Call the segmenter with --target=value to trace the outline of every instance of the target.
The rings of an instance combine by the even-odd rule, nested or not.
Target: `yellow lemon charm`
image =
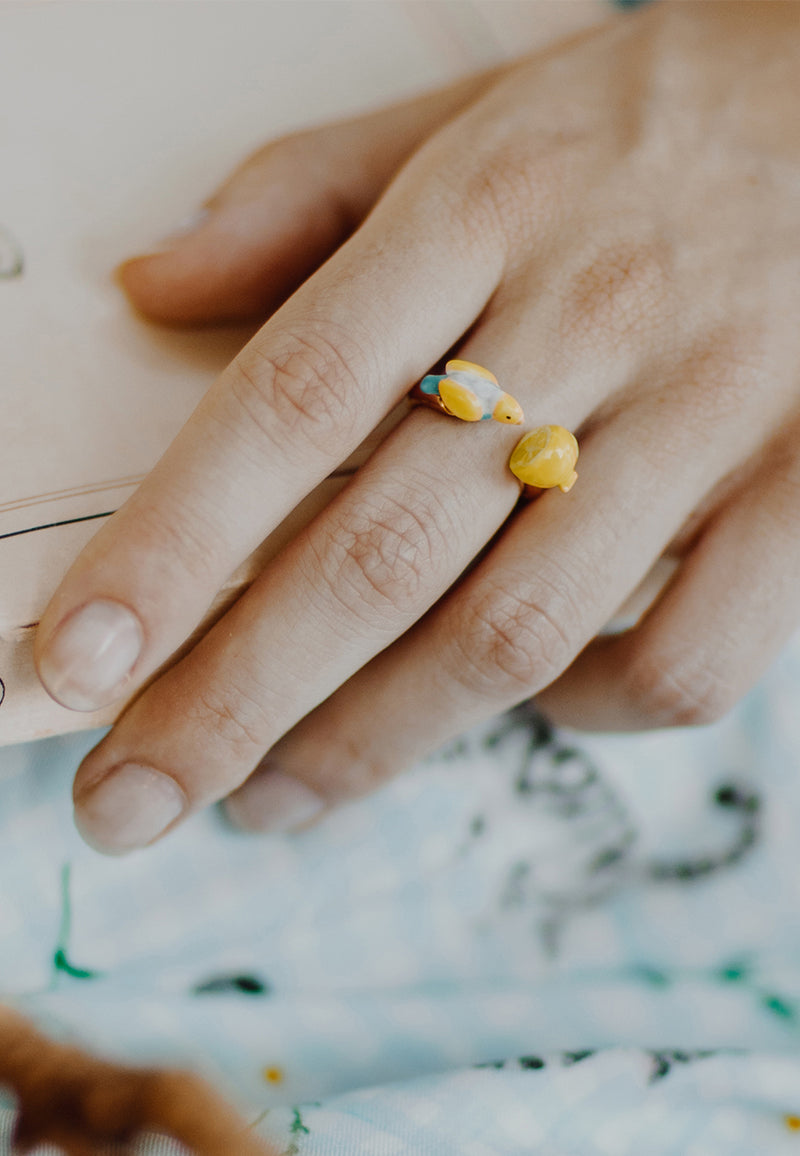
[[[509,467],[514,475],[525,484],[541,489],[558,487],[565,493],[571,489],[578,477],[574,468],[579,452],[577,441],[572,433],[563,427],[556,425],[547,425],[526,433],[514,449],[509,460]]]

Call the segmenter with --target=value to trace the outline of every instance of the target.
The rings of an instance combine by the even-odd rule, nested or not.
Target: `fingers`
[[[238,824],[250,829],[274,829],[293,821],[287,802],[289,779],[296,779],[326,806],[366,792],[477,721],[536,693],[557,679],[611,616],[686,518],[696,497],[713,483],[708,460],[687,451],[687,468],[664,486],[663,477],[670,464],[670,429],[657,431],[652,402],[638,406],[585,439],[579,463],[579,483],[567,498],[553,490],[517,514],[481,565],[416,627],[356,674],[344,687],[303,720],[270,751],[261,770],[227,801],[228,812]]]
[[[148,316],[162,322],[198,324],[267,316],[349,236],[370,210],[392,176],[414,149],[441,123],[474,99],[489,83],[494,73],[470,78],[444,90],[374,113],[283,138],[261,149],[240,166],[194,218],[153,253],[131,259],[118,269],[118,279],[135,307]]]
[[[340,684],[408,629],[444,593],[501,525],[519,498],[518,484],[505,465],[520,431],[490,422],[468,430],[459,422],[419,409],[401,424],[336,500],[272,563],[226,616],[181,663],[149,688],[119,721],[113,733],[85,760],[75,782],[76,819],[85,837],[101,850],[122,849],[150,841],[181,816],[228,793],[248,776],[263,754],[295,722],[329,696]],[[505,382],[511,366],[519,371],[528,422],[541,425],[557,404],[561,418],[579,427],[592,408],[595,390],[606,391],[615,386],[614,363],[596,367],[590,389],[584,371],[556,382],[534,385],[532,364],[522,356],[531,334],[510,321],[505,330],[495,317],[485,332],[479,327],[472,341]],[[284,806],[308,817],[320,804],[315,795],[284,783]]]
[[[85,838],[100,850],[116,851],[149,842],[183,815],[225,795],[244,780],[278,737],[424,613],[466,566],[511,510],[519,493],[516,481],[503,469],[506,428],[473,430],[470,468],[464,469],[463,432],[455,422],[419,409],[404,422],[336,500],[274,562],[184,660],[152,685],[118,722],[116,728],[84,762],[75,780],[76,821]],[[314,794],[285,785],[284,805],[308,818],[320,805]]]
[[[752,471],[746,489],[729,502],[711,522],[661,599],[637,628],[619,637],[598,640],[538,700],[555,722],[586,729],[623,730],[708,724],[723,716],[752,685],[800,622],[797,600],[798,575],[800,571],[800,461],[795,448],[773,454],[765,477]]]
[[[727,428],[734,420],[727,397],[718,396],[718,439],[710,453],[705,423],[687,423],[694,388],[669,381],[667,413],[659,393],[643,395],[586,438],[580,464],[581,484],[567,502],[552,492],[517,517],[482,565],[414,630],[390,645],[439,598],[511,510],[517,491],[505,464],[516,433],[501,427],[472,429],[425,412],[402,424],[346,491],[282,554],[186,659],[147,690],[84,763],[75,781],[76,819],[86,838],[102,850],[121,850],[150,841],[189,812],[236,788],[280,736],[350,677],[349,685],[318,709],[286,742],[301,752],[290,756],[279,780],[283,808],[304,816],[400,768],[472,722],[540,689],[555,679],[605,623],[685,521],[696,502],[730,467],[726,454],[738,459],[742,446]],[[558,390],[559,415],[579,426],[592,409],[593,395],[578,369],[578,388]],[[324,736],[328,751],[324,763],[307,761],[297,734]],[[543,398],[531,403],[529,419],[544,421]],[[510,362],[519,355],[508,334]],[[384,646],[385,653],[352,678]],[[496,364],[501,373],[504,355],[498,348]],[[547,404],[557,401],[554,383]]]
[[[319,482],[343,461],[417,380],[479,315],[501,277],[506,248],[496,232],[477,227],[473,214],[463,213],[452,190],[430,183],[424,159],[408,167],[359,232],[257,334],[209,392],[152,473],[122,509],[103,528],[71,568],[44,615],[36,638],[36,662],[43,684],[57,702],[85,711],[117,700],[152,673],[191,632],[228,576]]]

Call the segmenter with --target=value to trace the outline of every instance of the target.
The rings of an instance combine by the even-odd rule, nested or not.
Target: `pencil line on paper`
[[[88,495],[104,491],[138,485],[147,475],[141,474],[123,477],[102,482],[42,493],[38,495],[18,499],[5,503],[0,503],[0,514],[24,508],[44,502]]]
[[[139,475],[134,477],[100,484],[96,486],[79,488],[42,494],[35,498],[22,499],[12,503],[0,504],[0,514],[9,512],[58,498],[82,496],[107,490],[121,488],[128,485],[138,485],[146,475]],[[36,531],[108,516],[117,511],[112,510],[104,512],[52,522],[0,534],[0,540]],[[342,468],[331,473],[328,478],[352,477],[357,471],[353,468]]]
[[[5,539],[38,531],[87,521],[111,516],[116,511],[112,510],[93,514],[35,526],[0,534],[0,540]]]

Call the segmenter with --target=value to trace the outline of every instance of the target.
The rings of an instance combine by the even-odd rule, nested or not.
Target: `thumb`
[[[125,261],[117,271],[118,280],[134,306],[145,315],[161,322],[195,324],[262,318],[279,306],[359,225],[403,161],[429,134],[483,91],[497,74],[484,73],[441,91],[361,117],[293,135],[267,145],[246,160],[183,229],[165,240],[157,251]]]

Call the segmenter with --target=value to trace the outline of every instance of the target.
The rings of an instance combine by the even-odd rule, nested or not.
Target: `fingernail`
[[[121,604],[108,600],[96,600],[77,610],[64,621],[49,640],[38,661],[39,674],[48,693],[60,704],[74,710],[93,710],[111,703],[120,696],[126,679],[139,656],[144,641],[141,626],[135,615]]]
[[[206,207],[201,207],[184,218],[168,233],[157,242],[154,251],[160,251],[168,249],[178,242],[195,232],[207,221],[210,215],[210,209]]]
[[[170,777],[147,766],[130,763],[121,766],[113,771],[97,785],[76,800],[75,823],[81,835],[90,846],[106,854],[118,854],[144,846],[151,842],[179,817],[185,808],[185,799],[176,782]]]
[[[271,769],[258,772],[226,801],[226,812],[233,823],[244,830],[264,832],[289,832],[302,827],[321,814],[326,807],[325,801],[313,790],[296,778],[277,770]]]

